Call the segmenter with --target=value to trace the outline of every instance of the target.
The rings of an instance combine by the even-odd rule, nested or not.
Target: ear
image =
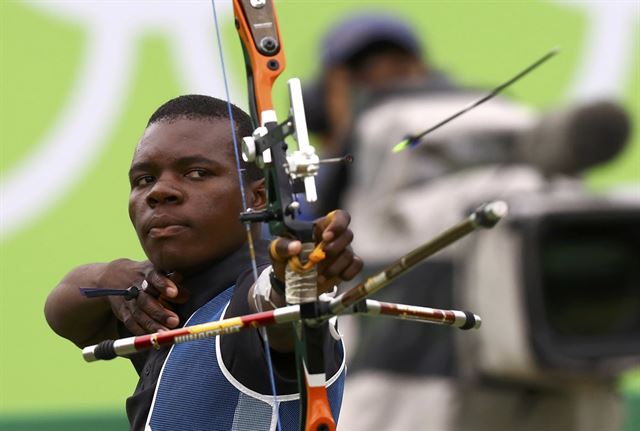
[[[247,203],[252,209],[257,210],[261,210],[265,209],[267,202],[265,184],[265,180],[264,178],[251,182],[249,186],[251,201]]]

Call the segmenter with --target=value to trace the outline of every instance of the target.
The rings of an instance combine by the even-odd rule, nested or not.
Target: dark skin
[[[131,186],[129,215],[149,262],[139,262],[123,259],[104,264],[92,264],[77,268],[68,274],[48,298],[45,313],[52,328],[81,347],[104,339],[117,337],[116,324],[119,319],[135,336],[178,327],[178,317],[171,309],[171,304],[186,301],[186,292],[180,291],[180,278],[197,272],[243,246],[246,239],[246,230],[237,217],[243,208],[228,122],[224,119],[180,119],[156,122],[148,127],[136,149],[129,174]],[[320,291],[327,291],[335,282],[352,279],[362,268],[362,262],[349,247],[354,234],[348,229],[349,215],[338,210],[332,218],[320,218],[316,223],[316,235],[324,241],[327,258],[318,266]],[[146,279],[150,287],[133,301],[126,301],[120,297],[87,300],[79,295],[77,288],[89,286],[124,289]],[[273,265],[276,276],[283,277],[285,264],[279,262],[299,253],[301,245],[298,241],[283,239],[278,242]],[[266,201],[264,180],[245,182],[247,205],[257,210],[264,208]],[[289,350],[292,344],[282,330],[270,330],[273,347],[279,350]],[[279,306],[284,301],[276,296],[270,299]],[[256,306],[250,297],[249,306]],[[263,308],[272,308],[265,302]]]

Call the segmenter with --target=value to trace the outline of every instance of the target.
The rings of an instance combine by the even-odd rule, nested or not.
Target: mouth
[[[183,221],[165,216],[156,216],[151,219],[145,229],[149,238],[166,238],[178,235],[185,232],[188,228],[188,225]]]
[[[166,238],[179,235],[189,228],[186,225],[172,224],[171,225],[154,227],[149,230],[148,235],[151,238],[159,239],[162,238]]]

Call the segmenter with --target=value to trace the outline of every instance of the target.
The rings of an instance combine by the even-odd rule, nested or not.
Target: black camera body
[[[465,254],[462,280],[456,287],[467,307],[483,317],[483,326],[475,343],[475,370],[484,375],[500,378],[556,383],[572,379],[609,379],[629,367],[640,364],[640,198],[636,201],[591,196],[580,192],[554,194],[547,191],[509,199],[510,213],[508,219],[490,231],[479,233]]]

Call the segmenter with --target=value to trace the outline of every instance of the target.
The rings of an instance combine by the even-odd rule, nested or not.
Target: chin
[[[163,272],[177,272],[183,275],[195,273],[208,266],[221,257],[217,256],[210,256],[194,255],[188,254],[181,250],[177,252],[172,252],[168,250],[163,250],[162,252],[148,253],[147,256],[157,270]]]
[[[232,253],[242,246],[243,242],[239,242],[239,244],[227,244],[217,241],[203,238],[196,241],[190,241],[178,240],[178,238],[168,238],[159,241],[156,239],[146,240],[146,244],[143,248],[148,258],[157,270],[165,272],[175,271],[185,274],[196,272],[204,268],[218,260]]]
[[[165,244],[161,247],[156,246],[152,249],[145,248],[145,253],[156,270],[163,272],[182,271],[194,265],[194,257],[184,252],[183,247],[171,247]]]

